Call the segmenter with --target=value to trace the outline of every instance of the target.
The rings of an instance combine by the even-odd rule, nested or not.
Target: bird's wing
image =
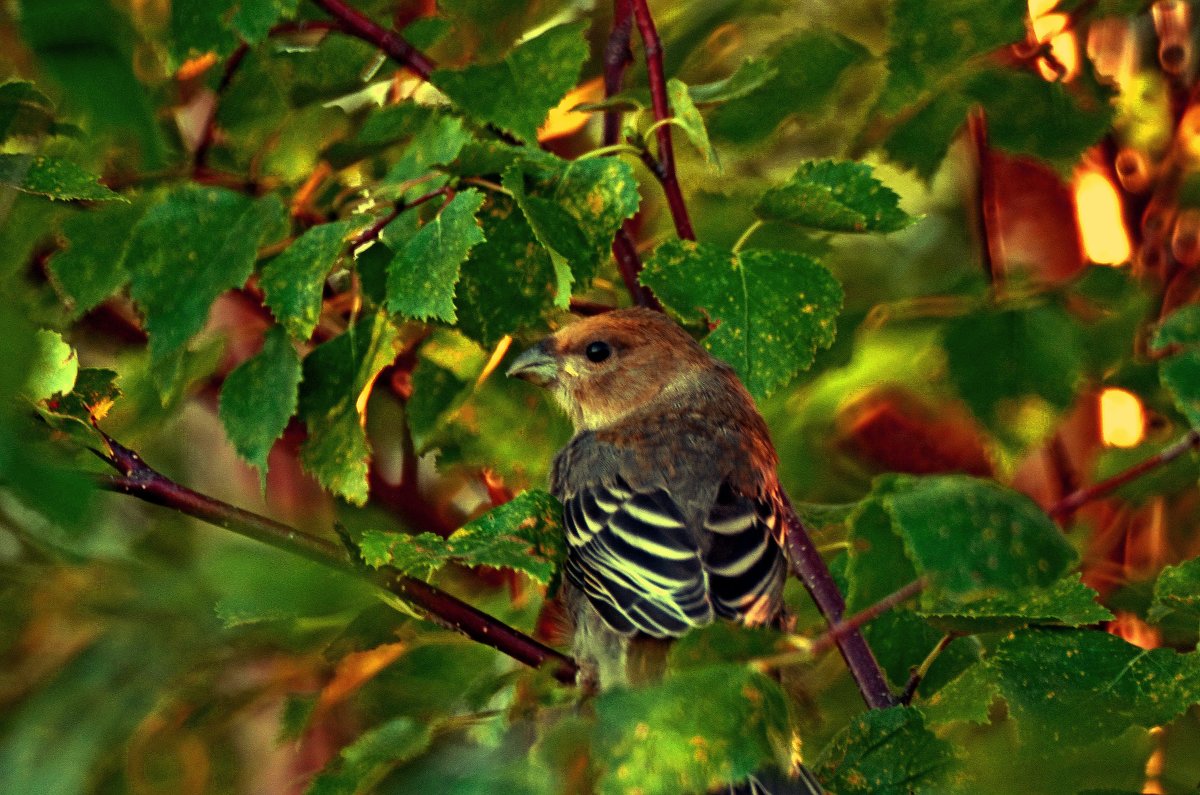
[[[608,625],[621,635],[641,632],[654,637],[674,637],[711,622],[714,614],[708,591],[708,579],[696,537],[682,511],[664,487],[654,487],[638,490],[618,476],[610,483],[595,482],[577,489],[564,500],[564,514],[568,551],[565,573],[569,580],[583,592]]]
[[[718,616],[752,625],[767,624],[775,619],[782,607],[782,590],[786,575],[786,562],[781,544],[780,523],[775,501],[767,498],[754,498],[738,493],[725,483],[719,490],[716,500],[703,525],[708,539],[702,561],[706,571],[711,602]]]

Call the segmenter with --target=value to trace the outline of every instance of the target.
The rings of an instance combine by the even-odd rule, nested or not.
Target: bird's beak
[[[548,350],[547,342],[543,341],[520,354],[513,362],[507,371],[507,376],[523,379],[543,388],[556,380],[558,373],[558,361]]]

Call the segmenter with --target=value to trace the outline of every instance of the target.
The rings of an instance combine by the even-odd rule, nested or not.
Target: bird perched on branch
[[[779,625],[784,615],[782,593],[786,575],[776,454],[763,420],[731,367],[715,358],[665,315],[642,308],[608,312],[570,324],[517,357],[507,373],[550,390],[572,419],[577,433],[554,461],[550,488],[563,504],[567,546],[563,600],[573,624],[573,644],[583,686],[602,689],[652,681],[662,674],[668,641],[720,618],[752,626]]]

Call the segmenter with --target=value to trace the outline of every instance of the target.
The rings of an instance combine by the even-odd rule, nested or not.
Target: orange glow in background
[[[1083,250],[1088,260],[1098,264],[1120,265],[1129,261],[1132,252],[1129,238],[1125,228],[1120,198],[1116,188],[1110,179],[1097,171],[1084,170],[1079,172],[1074,187],[1075,203]]]
[[[1145,432],[1145,414],[1141,402],[1137,396],[1125,390],[1116,388],[1107,388],[1102,391],[1099,400],[1099,413],[1101,429],[1101,438],[1104,445],[1112,447],[1134,447],[1143,441]]]

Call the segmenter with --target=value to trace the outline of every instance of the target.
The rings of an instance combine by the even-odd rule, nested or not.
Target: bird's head
[[[590,317],[568,325],[518,356],[508,370],[508,376],[520,378],[552,391],[579,430],[593,430],[611,425],[633,412],[685,390],[699,381],[701,376],[718,363],[681,328],[662,313],[644,309],[624,309]]]

